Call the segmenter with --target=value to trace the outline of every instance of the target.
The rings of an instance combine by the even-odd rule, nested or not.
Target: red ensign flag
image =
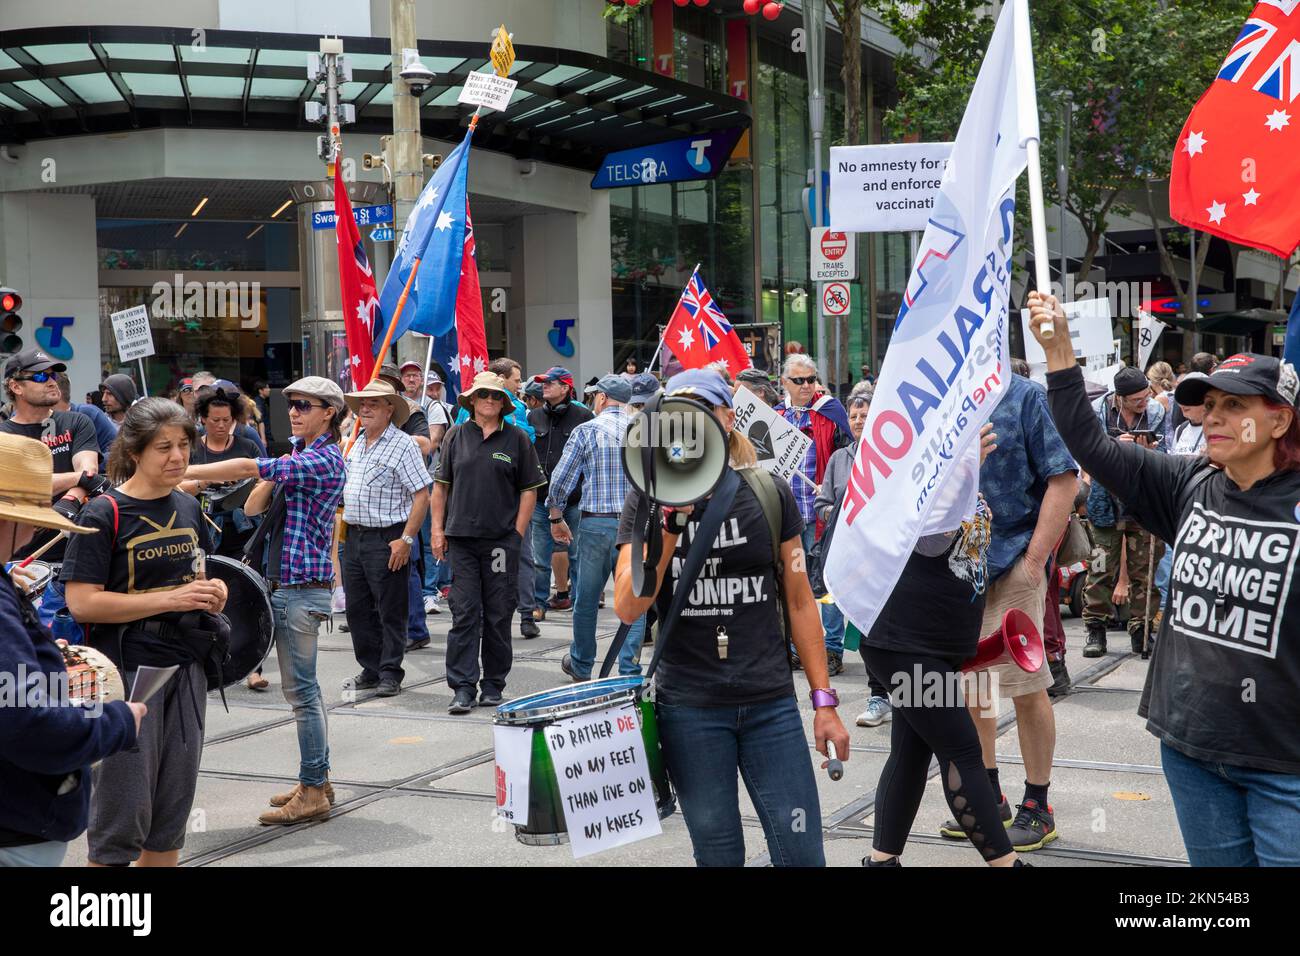
[[[722,360],[732,376],[752,365],[750,358],[736,333],[707,290],[696,270],[692,275],[672,315],[664,333],[664,341],[686,369],[699,368]]]
[[[373,340],[378,306],[378,297],[372,269],[368,262],[342,176],[342,161],[335,161],[335,210],[341,305],[343,311],[353,389],[362,389],[371,380],[375,365]]]
[[[1300,113],[1293,104],[1300,91],[1300,0],[1265,0],[1255,7],[1212,83],[1194,107],[1175,147],[1170,185],[1170,209],[1174,220],[1226,239],[1287,257],[1300,241],[1300,130]]]

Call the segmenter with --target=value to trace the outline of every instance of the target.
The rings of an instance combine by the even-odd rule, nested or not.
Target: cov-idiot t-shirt
[[[733,503],[673,628],[656,676],[659,700],[689,706],[733,705],[763,702],[794,694],[794,685],[785,641],[781,632],[781,607],[777,596],[771,536],[760,502],[747,483],[742,480]],[[799,537],[804,525],[788,483],[774,477],[781,503],[781,540]],[[702,513],[698,505],[689,517],[686,532],[680,537],[663,588],[675,589]],[[617,541],[619,545],[630,543],[640,492],[630,492],[621,515]],[[727,659],[719,658],[717,627],[725,627],[728,638]]]
[[[61,576],[63,582],[84,582],[104,585],[106,591],[133,594],[171,590],[195,580],[193,565],[196,548],[208,549],[208,538],[196,499],[177,490],[162,498],[149,500],[137,499],[115,490],[88,503],[79,515],[78,524],[99,529],[96,534],[74,536],[69,545]],[[172,650],[165,639],[129,629],[123,639],[120,664],[129,670],[143,660],[155,665]],[[117,500],[119,514],[116,533],[110,494]],[[171,663],[187,663],[191,658],[176,650]],[[110,642],[103,649],[112,656],[117,652]]]

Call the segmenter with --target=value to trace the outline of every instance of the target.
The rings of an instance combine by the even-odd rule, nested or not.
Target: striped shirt
[[[631,417],[624,406],[616,405],[606,409],[594,419],[582,423],[574,429],[552,474],[546,504],[548,508],[563,509],[578,480],[582,478],[581,511],[599,514],[620,514],[631,485],[623,471],[621,450]]]
[[[332,580],[334,576],[332,562],[334,519],[344,486],[346,470],[340,447],[326,433],[320,436],[304,449],[300,438],[292,438],[293,454],[277,458],[257,458],[256,462],[260,478],[285,485],[285,522],[280,560],[280,584],[293,584]]]
[[[347,461],[347,478],[343,493],[345,522],[350,525],[371,528],[381,528],[405,522],[410,516],[415,493],[430,486],[431,480],[418,447],[412,438],[390,423],[374,443],[370,444],[364,435],[354,445]]]

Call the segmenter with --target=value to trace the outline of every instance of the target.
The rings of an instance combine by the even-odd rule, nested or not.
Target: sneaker
[[[425,635],[425,637],[409,641],[406,646],[406,651],[409,652],[414,651],[429,646],[431,638]]]
[[[834,677],[843,672],[843,658],[841,652],[834,651],[827,649],[827,656],[828,673],[830,677]]]
[[[342,587],[337,587],[332,590],[331,605],[331,611],[334,613],[344,613],[346,609],[346,598],[345,593]]]
[[[443,600],[449,598],[450,590],[450,585],[440,588],[440,593]]]
[[[887,698],[878,696],[872,696],[869,701],[866,710],[856,718],[856,725],[862,727],[874,727],[888,721],[892,720],[892,706]]]
[[[475,705],[474,690],[468,687],[463,687],[456,690],[453,702],[449,706],[447,711],[451,714],[466,714],[471,712]]]
[[[949,819],[943,823],[939,829],[940,835],[948,839],[961,840],[967,839],[967,834],[956,820]],[[1012,825],[1013,818],[1010,805],[1004,793],[999,804],[999,813],[1004,826],[1008,828]]]
[[[1105,655],[1107,650],[1106,632],[1104,624],[1097,622],[1088,624],[1086,644],[1081,655],[1086,658],[1099,658]]]
[[[481,691],[478,701],[478,706],[483,707],[496,707],[501,705],[503,699],[500,692],[492,691]]]
[[[355,690],[363,690],[372,689],[378,687],[380,683],[380,677],[369,677],[363,672],[345,682],[345,687],[350,687]]]
[[[572,608],[572,602],[569,592],[557,592],[557,594],[547,602],[547,607],[553,610],[568,610]]]
[[[1053,698],[1063,696],[1069,692],[1072,684],[1064,659],[1048,661],[1049,669],[1054,679],[1053,683],[1047,690],[1048,695]]]
[[[400,684],[396,679],[390,678],[384,678],[379,682],[377,690],[377,696],[382,697],[396,697],[400,692]]]
[[[1018,812],[1013,823],[1008,829],[1008,836],[1014,849],[1020,853],[1039,849],[1058,838],[1051,806],[1041,807],[1037,801],[1030,799],[1018,806]]]
[[[439,596],[432,595],[424,596],[424,610],[426,615],[434,615],[442,613],[442,609]]]
[[[534,639],[540,636],[541,632],[537,624],[531,617],[521,619],[520,624],[520,632],[525,639]]]
[[[901,863],[899,857],[895,856],[882,861],[873,860],[869,855],[862,858],[862,866],[867,867],[890,867],[901,868]]]
[[[566,654],[562,657],[561,664],[561,670],[572,679],[575,683],[585,681],[590,678],[577,675],[573,669],[572,659],[570,654]]]

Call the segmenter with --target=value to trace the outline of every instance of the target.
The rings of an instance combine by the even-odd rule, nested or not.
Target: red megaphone
[[[1046,656],[1042,638],[1030,617],[1022,611],[1014,608],[1007,611],[998,630],[980,640],[976,654],[961,665],[961,670],[968,671],[983,669],[1008,659],[1026,672],[1037,672],[1041,667]]]

